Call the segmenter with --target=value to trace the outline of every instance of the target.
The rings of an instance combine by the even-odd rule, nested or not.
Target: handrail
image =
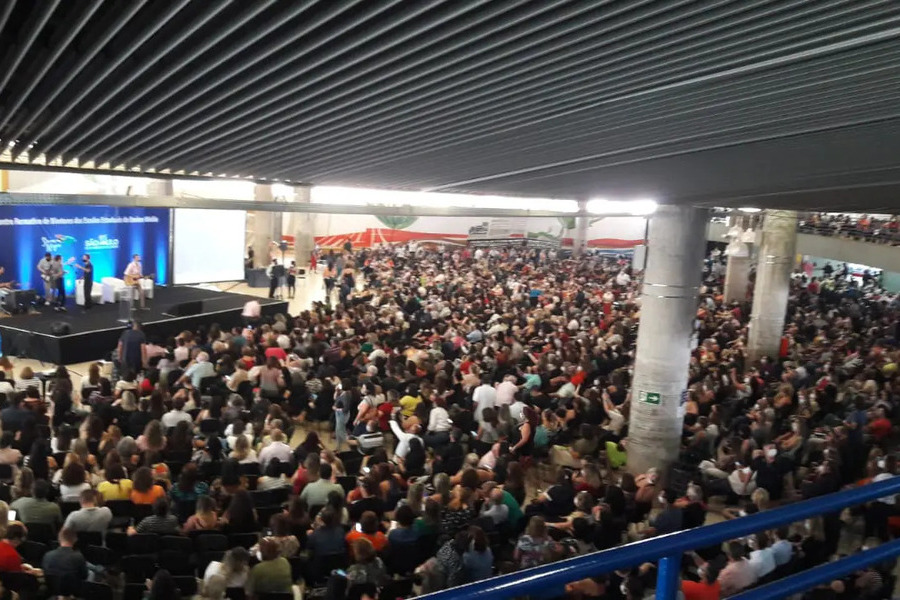
[[[550,564],[499,576],[422,596],[430,600],[458,600],[473,598],[490,598],[496,600],[532,594],[554,587],[561,587],[571,582],[659,560],[661,564],[658,573],[657,598],[674,598],[681,554],[697,548],[703,548],[821,515],[833,513],[883,497],[900,494],[900,476],[890,479],[804,501],[737,519],[652,538]],[[879,546],[876,561],[900,554],[900,543]],[[833,578],[835,563],[831,563],[829,570],[822,573],[823,579],[812,581],[808,576],[816,570],[806,572],[804,582],[812,586]],[[852,562],[855,567],[872,562]],[[751,600],[766,600],[762,595]]]

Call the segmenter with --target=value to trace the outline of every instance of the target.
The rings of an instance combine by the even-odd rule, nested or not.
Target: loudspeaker
[[[1,290],[0,291],[5,292],[2,296],[2,304],[4,309],[11,314],[26,312],[29,308],[36,300],[37,296],[35,290]]]
[[[68,335],[71,331],[70,325],[68,323],[61,321],[54,321],[50,326],[50,334],[57,336]]]

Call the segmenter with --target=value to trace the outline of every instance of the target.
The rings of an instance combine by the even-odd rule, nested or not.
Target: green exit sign
[[[641,391],[639,394],[639,401],[645,403],[655,405],[661,405],[661,395],[658,393]]]

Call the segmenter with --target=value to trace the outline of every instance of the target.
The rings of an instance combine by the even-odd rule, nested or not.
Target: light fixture
[[[599,198],[588,201],[586,209],[589,213],[599,215],[622,214],[628,214],[636,216],[644,216],[652,214],[657,210],[657,203],[653,200],[649,199],[627,200],[611,200]]]
[[[753,207],[742,207],[737,209],[740,210],[738,211],[748,214],[753,214],[761,212],[762,210],[761,208]]]

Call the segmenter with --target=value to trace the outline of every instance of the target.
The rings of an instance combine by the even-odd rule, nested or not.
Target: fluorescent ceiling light
[[[594,199],[587,202],[587,212],[600,215],[609,214],[625,214],[639,216],[649,215],[654,213],[657,208],[657,203],[651,199],[623,200]]]
[[[744,213],[751,214],[761,212],[762,209],[754,207],[742,207],[737,210]]]

